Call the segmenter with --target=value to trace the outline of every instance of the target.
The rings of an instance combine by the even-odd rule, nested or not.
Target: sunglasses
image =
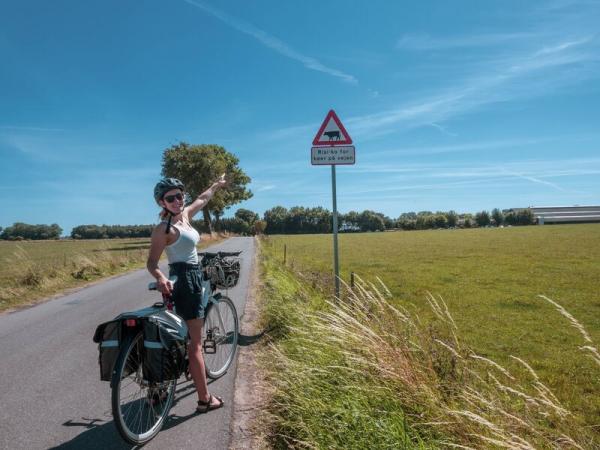
[[[183,199],[184,198],[182,193],[176,193],[178,194],[169,195],[164,197],[164,200],[169,203],[171,203],[175,201],[176,200],[182,201]]]

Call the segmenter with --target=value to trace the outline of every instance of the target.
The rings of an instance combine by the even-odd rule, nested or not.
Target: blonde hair
[[[168,218],[170,213],[163,207],[160,213],[159,214],[159,218],[160,220],[164,220]]]

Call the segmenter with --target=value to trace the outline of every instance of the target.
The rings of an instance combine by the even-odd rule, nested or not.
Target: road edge
[[[258,345],[248,345],[238,347],[237,371],[234,383],[234,394],[232,420],[231,419],[229,450],[252,450],[268,448],[265,437],[265,433],[259,430],[257,424],[258,413],[266,403],[265,391],[261,386],[264,378],[257,361]],[[254,237],[255,249],[249,286],[247,293],[245,308],[240,326],[241,335],[251,337],[258,336],[262,332],[259,328],[260,309],[259,305],[260,281],[260,269],[259,264],[260,240]]]

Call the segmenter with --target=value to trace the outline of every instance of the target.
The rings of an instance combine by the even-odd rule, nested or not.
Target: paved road
[[[121,440],[112,421],[109,383],[99,381],[98,346],[91,341],[97,324],[111,319],[123,311],[137,309],[161,300],[156,292],[146,291],[147,283],[153,280],[145,270],[139,270],[92,286],[26,310],[0,316],[0,449],[123,449],[132,448]],[[211,391],[223,397],[226,404],[224,408],[202,415],[194,415],[196,396],[193,384],[184,381],[178,385],[176,403],[171,411],[169,420],[156,438],[144,447],[148,449],[227,449],[229,442],[235,372],[235,362],[225,376],[209,385]],[[209,249],[230,251],[243,250],[240,282],[228,294],[235,302],[240,316],[244,309],[254,251],[253,238],[233,238]]]

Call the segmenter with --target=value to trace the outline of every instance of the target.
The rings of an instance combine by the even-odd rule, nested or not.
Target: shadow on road
[[[61,425],[68,427],[79,427],[87,429],[69,441],[54,447],[49,450],[78,450],[82,449],[91,450],[129,450],[141,448],[144,446],[132,446],[123,441],[119,434],[112,420],[108,420],[93,418],[80,418],[82,419],[69,420]],[[185,398],[196,393],[195,387],[192,382],[185,382],[178,385],[175,398],[172,407]],[[194,412],[188,415],[182,416],[175,414],[170,414],[163,427],[162,430],[167,430],[197,416],[197,413]],[[208,380],[209,385],[215,380]]]
[[[251,336],[244,335],[240,334],[238,340],[238,345],[243,346],[247,346],[252,345],[261,340],[265,334],[269,331],[271,330],[267,329],[264,330],[258,334]]]
[[[63,426],[70,427],[82,427],[88,429],[69,441],[52,448],[49,450],[78,450],[82,449],[91,450],[118,450],[133,449],[137,447],[127,444],[121,439],[112,421],[107,421],[100,419],[89,419],[83,418],[80,420],[70,420],[64,423]]]

